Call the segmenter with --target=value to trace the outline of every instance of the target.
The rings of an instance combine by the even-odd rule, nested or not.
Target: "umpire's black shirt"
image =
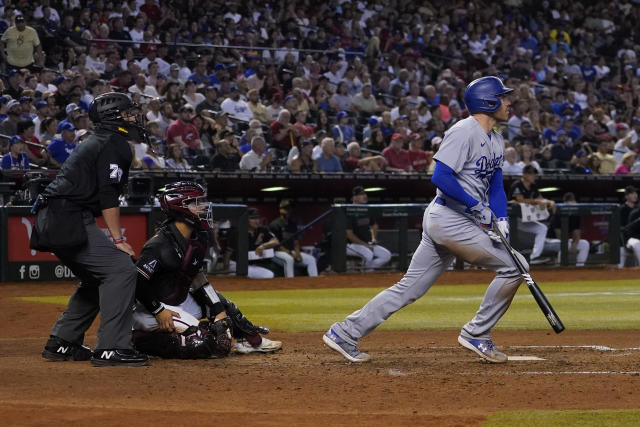
[[[537,199],[541,197],[541,193],[539,192],[535,183],[532,183],[528,190],[524,185],[521,179],[512,184],[509,194],[509,200],[515,200],[516,195],[522,195],[524,199]]]
[[[100,216],[102,210],[119,206],[119,197],[127,183],[129,171],[132,160],[132,151],[124,135],[118,131],[114,131],[103,129],[97,129],[95,134],[90,136],[78,146],[63,164],[61,170],[51,184],[46,188],[45,193],[48,197],[67,199],[83,207],[92,211],[95,216]]]

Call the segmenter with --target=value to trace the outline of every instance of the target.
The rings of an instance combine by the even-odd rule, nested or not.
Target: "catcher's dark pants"
[[[132,321],[137,272],[130,256],[119,250],[98,226],[90,212],[84,212],[83,217],[89,240],[84,246],[70,250],[59,250],[54,253],[81,281],[71,298],[66,309],[51,330],[51,334],[73,343],[82,344],[85,333],[99,312],[101,313],[101,323],[98,333],[97,349],[132,349]]]

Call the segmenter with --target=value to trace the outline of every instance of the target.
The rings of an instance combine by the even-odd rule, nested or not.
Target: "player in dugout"
[[[161,209],[168,216],[157,232],[144,246],[136,264],[138,273],[136,292],[137,303],[134,314],[134,326],[133,341],[138,350],[157,357],[187,359],[225,357],[231,351],[232,337],[236,339],[234,350],[240,353],[262,352],[267,353],[279,350],[282,346],[282,342],[270,340],[260,335],[269,333],[268,329],[253,325],[233,303],[214,289],[203,272],[204,259],[209,247],[213,225],[212,204],[207,201],[205,188],[194,182],[182,181],[166,185],[159,197]]]

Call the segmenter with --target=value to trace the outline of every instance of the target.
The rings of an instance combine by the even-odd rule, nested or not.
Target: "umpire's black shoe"
[[[139,352],[135,350],[123,349],[96,349],[91,358],[91,363],[95,366],[101,367],[104,366],[130,366],[134,367],[141,366],[145,366],[149,364],[149,357],[145,354]]]
[[[42,357],[50,361],[86,361],[90,359],[92,355],[91,349],[85,346],[74,344],[55,336],[50,336],[42,352]]]

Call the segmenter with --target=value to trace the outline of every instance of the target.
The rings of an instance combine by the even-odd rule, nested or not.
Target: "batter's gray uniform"
[[[522,280],[516,267],[503,245],[492,240],[471,215],[465,212],[466,207],[438,189],[437,196],[427,208],[422,221],[423,232],[421,241],[403,278],[396,284],[378,294],[361,309],[351,314],[342,322],[333,324],[331,328],[337,335],[352,345],[357,345],[359,339],[365,336],[396,311],[424,295],[456,256],[467,262],[496,271],[497,275],[488,287],[480,307],[473,319],[462,328],[461,335],[468,339],[490,339],[491,330],[508,308]],[[504,145],[503,138],[493,130],[489,137],[473,116],[472,116],[459,122],[447,131],[435,159],[451,168],[464,190],[476,200],[488,203],[489,183],[494,172],[502,166]],[[523,265],[528,270],[526,259],[518,254]]]

